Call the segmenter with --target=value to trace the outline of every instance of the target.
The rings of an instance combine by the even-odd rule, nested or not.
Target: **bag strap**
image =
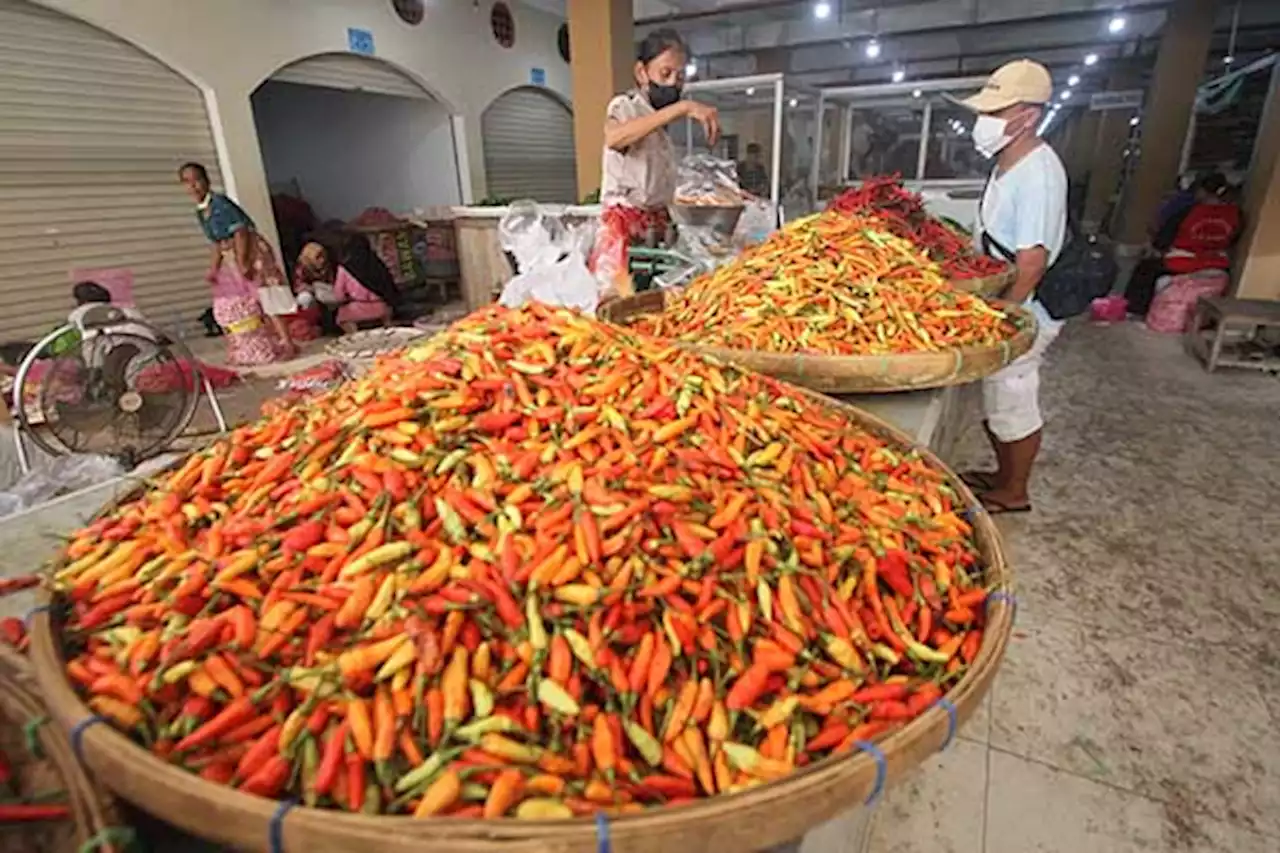
[[[989,172],[978,200],[977,211],[977,220],[980,242],[985,253],[991,255],[993,250],[1007,262],[1016,263],[1016,254],[995,238],[987,231],[983,218],[983,208],[987,191],[993,181],[994,168]]]

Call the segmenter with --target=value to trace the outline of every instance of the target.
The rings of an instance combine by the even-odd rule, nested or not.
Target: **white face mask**
[[[1007,120],[988,115],[979,115],[976,120],[972,132],[972,137],[977,151],[983,156],[989,159],[995,156],[1012,141],[1012,137],[1006,134]]]

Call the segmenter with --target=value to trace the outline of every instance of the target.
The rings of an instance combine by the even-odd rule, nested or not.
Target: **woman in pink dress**
[[[398,300],[398,292],[390,273],[382,262],[373,252],[366,238],[356,234],[348,240],[334,283],[334,294],[340,305],[337,312],[337,323],[345,333],[353,333],[363,324],[388,325],[393,315],[393,309]]]
[[[238,365],[263,364],[296,354],[296,349],[281,318],[296,311],[296,304],[273,249],[257,231],[252,219],[233,201],[223,194],[211,191],[207,170],[200,163],[186,163],[179,170],[179,178],[197,204],[197,219],[212,248],[210,269],[207,278],[213,286],[214,318],[225,331],[229,362]]]

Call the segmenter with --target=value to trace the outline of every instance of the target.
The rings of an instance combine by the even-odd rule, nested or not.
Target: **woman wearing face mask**
[[[678,158],[665,128],[673,122],[687,117],[701,123],[709,145],[714,145],[720,133],[716,108],[681,98],[688,52],[680,36],[671,29],[659,29],[648,34],[638,47],[634,70],[635,88],[614,98],[607,107],[601,190],[601,227],[591,261],[598,278],[611,283],[605,296],[630,294],[631,290],[627,252],[629,245],[651,234],[664,234],[669,224],[667,206],[674,198]]]
[[[1020,59],[1003,66],[991,75],[980,93],[960,103],[977,114],[972,134],[977,152],[995,163],[979,203],[975,241],[981,251],[1014,264],[1018,275],[1003,297],[1026,306],[1037,320],[1037,335],[1032,348],[1005,368],[983,380],[984,425],[997,460],[997,471],[966,474],[989,513],[1030,511],[1029,486],[1033,465],[1040,447],[1043,421],[1038,401],[1039,373],[1044,354],[1064,323],[1052,317],[1036,297],[1037,287],[1061,252],[1066,236],[1067,179],[1063,165],[1053,149],[1039,138],[1037,130],[1052,94],[1051,76],[1041,64]]]

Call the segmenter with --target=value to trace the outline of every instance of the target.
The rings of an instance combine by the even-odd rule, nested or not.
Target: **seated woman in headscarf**
[[[335,272],[324,247],[319,242],[309,241],[302,247],[293,271],[293,288],[300,304],[311,300],[318,314],[318,322],[324,334],[338,334],[335,316],[339,303],[334,290]]]
[[[389,271],[383,262],[375,255],[366,238],[360,235],[352,235],[344,247],[343,258],[334,281],[334,293],[340,305],[337,312],[337,323],[345,333],[352,333],[362,325],[389,324],[400,296]]]

